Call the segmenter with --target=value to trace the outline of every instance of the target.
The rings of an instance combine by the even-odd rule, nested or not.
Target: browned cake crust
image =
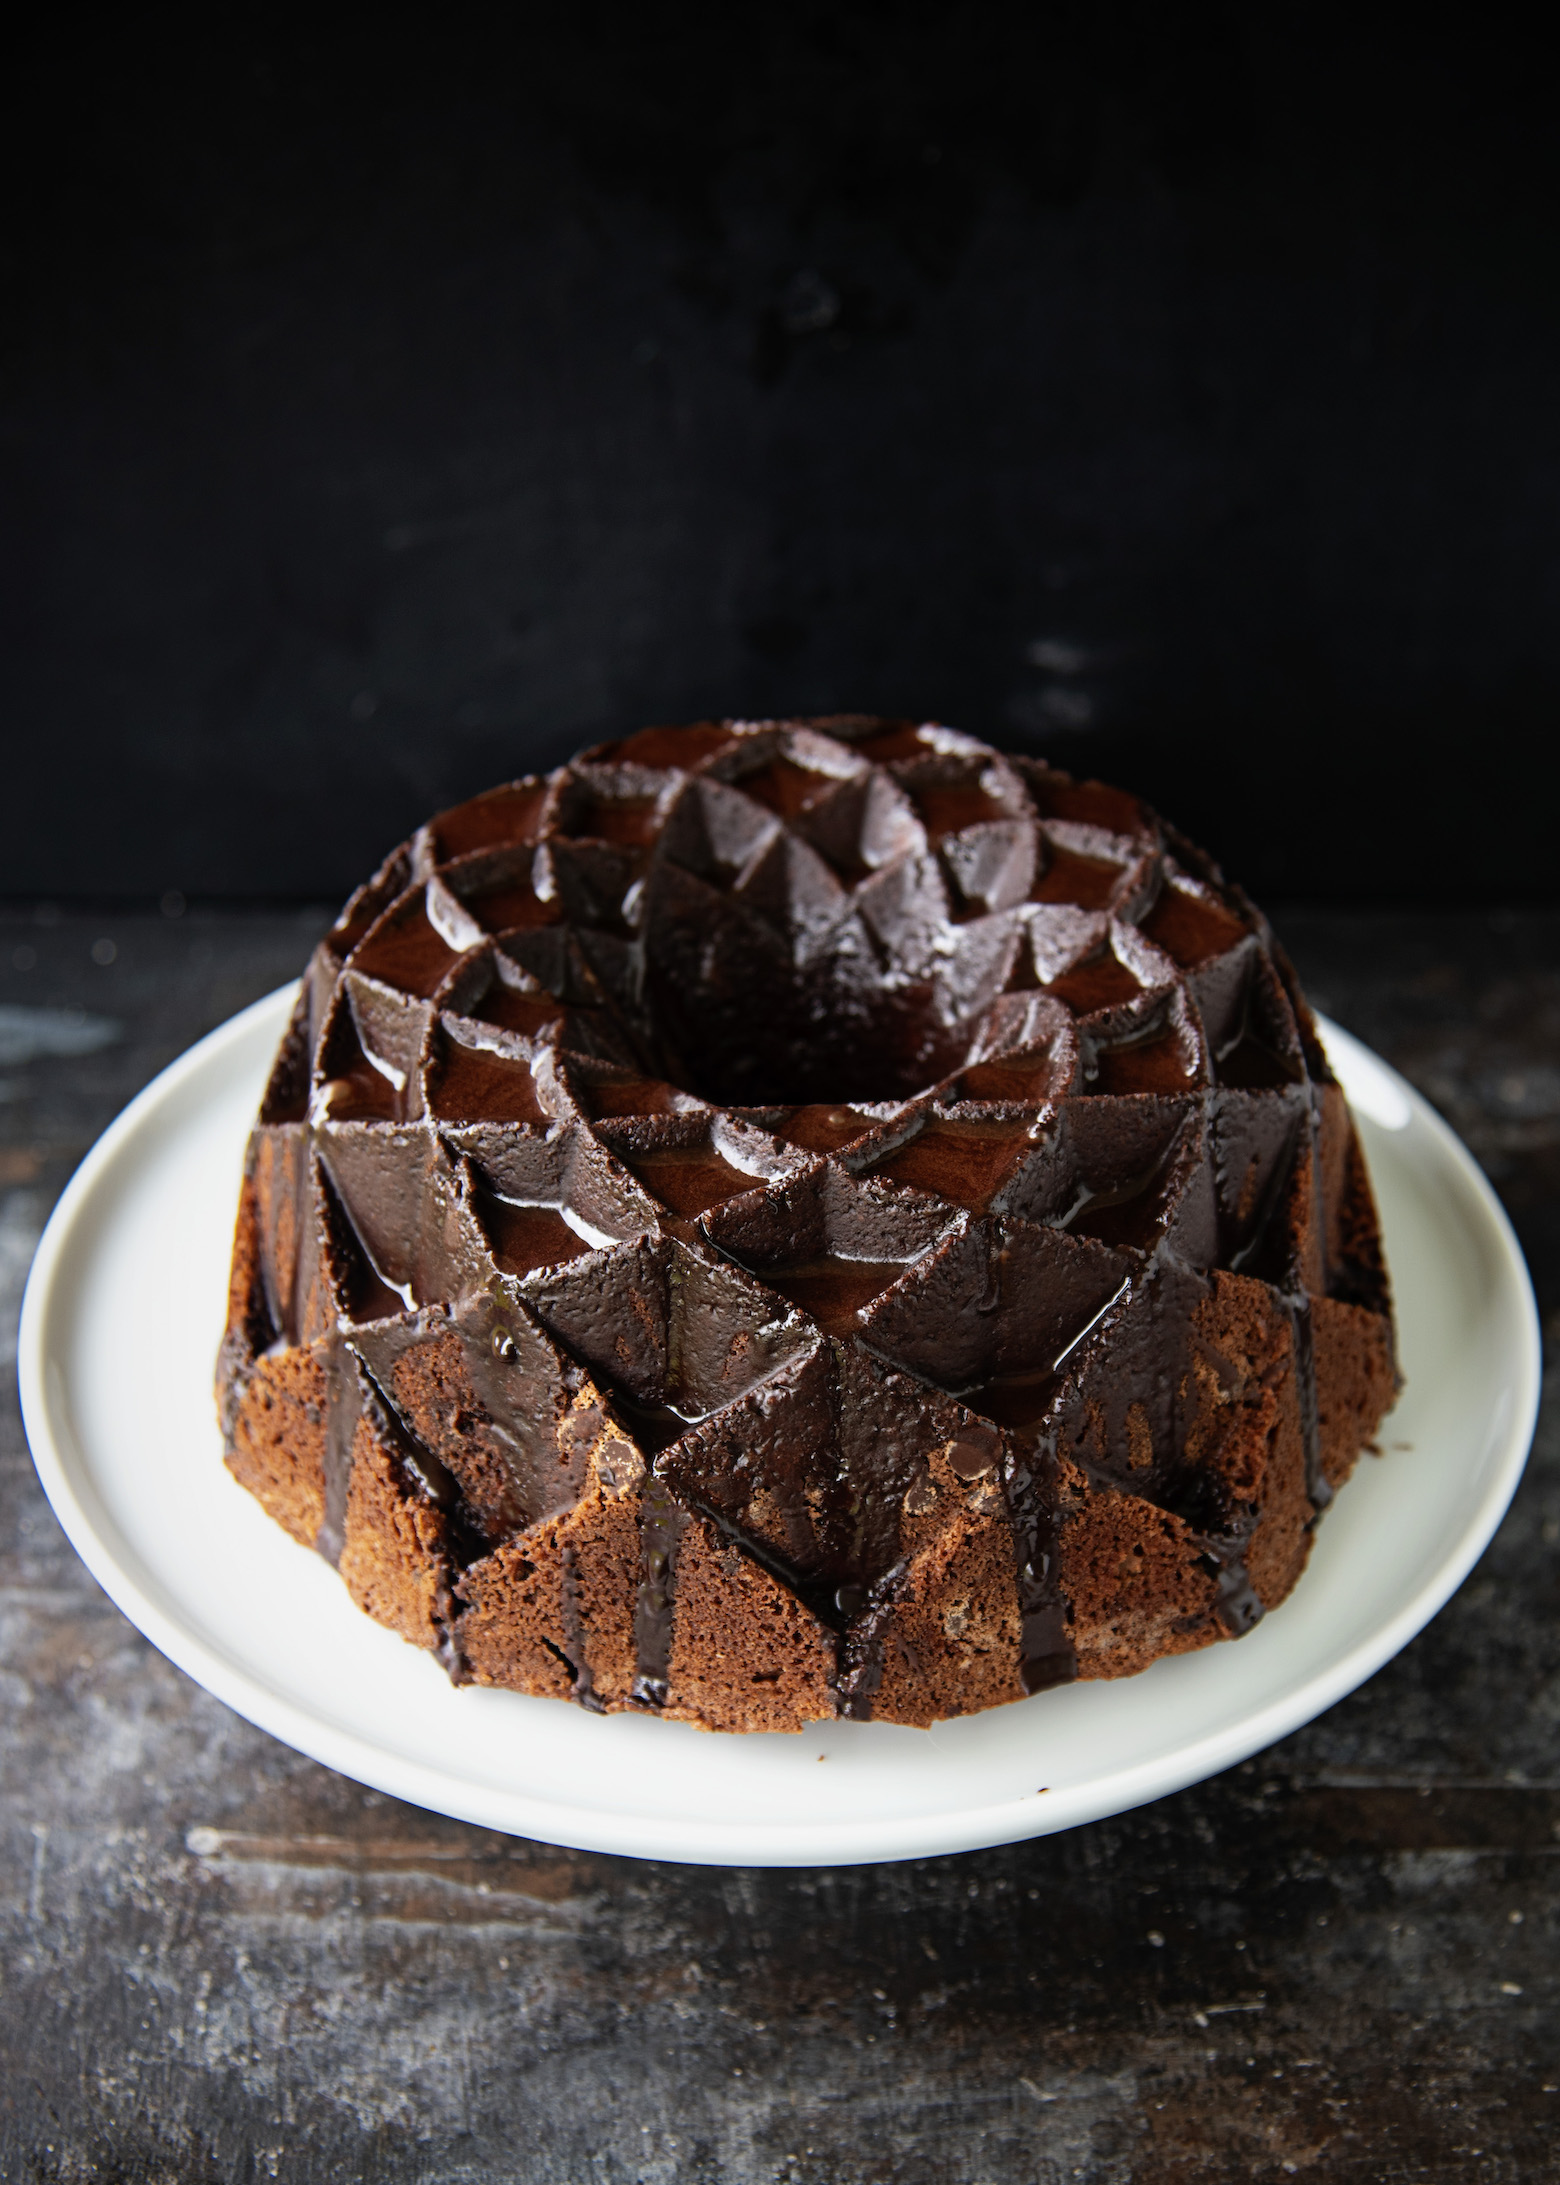
[[[790,1730],[837,1713],[922,1725],[1237,1636],[1284,1599],[1303,1569],[1315,1523],[1395,1398],[1398,1382],[1380,1233],[1357,1137],[1290,969],[1247,899],[1139,801],[931,725],[850,718],[656,730],[443,814],[361,889],[311,963],[248,1153],[217,1386],[229,1467],[284,1528],[335,1562],[356,1604],[466,1680],[735,1731]]]

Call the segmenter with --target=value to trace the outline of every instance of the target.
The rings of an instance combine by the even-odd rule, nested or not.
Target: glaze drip
[[[326,1343],[327,1404],[324,1464],[324,1512],[315,1545],[322,1556],[333,1565],[339,1565],[343,1551],[354,1442],[363,1407],[364,1391],[361,1370],[353,1353],[339,1336],[332,1336]]]
[[[666,1702],[673,1635],[677,1554],[689,1517],[664,1484],[652,1477],[647,1483],[640,1518],[640,1577],[635,1602],[634,1630],[636,1665],[632,1696],[642,1704],[659,1710]]]

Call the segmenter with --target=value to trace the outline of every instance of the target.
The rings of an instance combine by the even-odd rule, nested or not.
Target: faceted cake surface
[[[921,1724],[1237,1635],[1281,1600],[1302,1569],[1313,1526],[1396,1393],[1390,1308],[1372,1196],[1350,1120],[1293,977],[1259,912],[1139,800],[930,724],[849,717],[650,730],[431,821],[353,899],[308,969],[249,1150],[218,1386],[229,1466],[285,1527],[335,1561],[358,1604],[468,1679],[732,1729],[790,1729],[836,1711]]]

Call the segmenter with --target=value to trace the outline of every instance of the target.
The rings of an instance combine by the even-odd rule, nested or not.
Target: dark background
[[[9,895],[338,897],[431,807],[649,720],[846,706],[930,714],[1148,791],[1260,893],[1295,901],[1498,904],[1553,896],[1549,835],[1560,702],[1560,137],[1538,37],[1487,6],[1418,16],[1305,8],[803,5],[633,10],[572,2],[567,8],[443,12],[301,29],[242,12],[176,33],[141,18],[35,27],[5,68],[0,454],[0,874]]]

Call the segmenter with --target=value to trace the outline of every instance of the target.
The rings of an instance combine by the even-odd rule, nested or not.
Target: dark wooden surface
[[[1009,2181],[1536,2180],[1560,2176],[1560,1440],[1551,1408],[1513,1512],[1462,1594],[1396,1662],[1321,1720],[1234,1773],[1117,1820],[1006,1850],[878,1868],[735,1873],[590,1856],[507,1839],[395,1804],[292,1754],[183,1679],[110,1607],[67,1548],[35,1482],[9,1392],[0,1433],[0,2177],[200,2185],[209,2180],[702,2181],[1009,2185]],[[0,1357],[9,1378],[16,1304],[35,1234],[72,1167],[126,1097],[195,1036],[297,969],[317,921],[303,915],[0,919]],[[1560,1336],[1560,918],[1310,916],[1280,921],[1316,999],[1408,1071],[1467,1137],[1506,1197],[1534,1267],[1550,1339]]]

